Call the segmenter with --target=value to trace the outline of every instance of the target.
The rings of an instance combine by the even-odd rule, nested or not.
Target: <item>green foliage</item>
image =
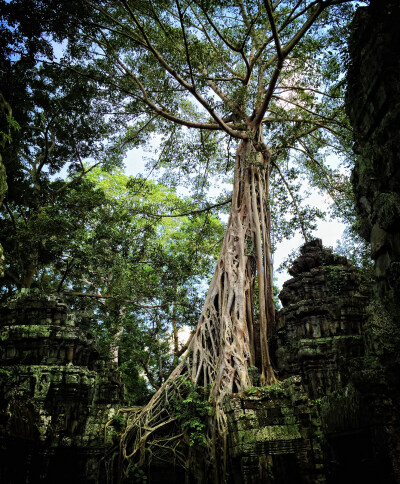
[[[380,193],[376,199],[375,204],[375,208],[377,216],[377,220],[380,226],[381,227],[386,230],[391,230],[397,225],[400,218],[400,195],[394,192],[388,193]]]
[[[148,482],[147,477],[144,471],[140,468],[131,464],[128,465],[126,472],[127,482],[129,482],[129,484],[145,484]]]
[[[114,415],[113,417],[110,425],[115,428],[116,431],[119,432],[123,430],[125,428],[126,424],[126,420],[123,416],[119,415]]]
[[[246,395],[255,396],[262,398],[274,398],[282,395],[288,392],[288,388],[285,386],[285,382],[278,382],[265,387],[260,387],[254,386],[246,390],[245,393]]]
[[[106,430],[106,440],[111,439],[115,444],[119,439],[126,427],[126,420],[123,415],[119,413],[115,414],[109,422],[108,421],[105,428]]]
[[[2,368],[0,368],[0,383],[3,381],[9,381],[10,377],[12,376],[12,372],[9,370]]]
[[[210,1],[199,4],[146,2],[128,7],[118,1],[100,2],[100,9],[76,1],[61,7],[52,0],[46,4],[30,0],[30,8],[23,9],[17,0],[4,5],[5,17],[15,30],[9,29],[8,35],[16,49],[24,35],[33,37],[33,45],[41,55],[53,56],[49,36],[65,43],[62,63],[70,69],[45,69],[45,75],[62,82],[71,92],[68,102],[73,103],[72,92],[76,100],[74,107],[81,110],[89,94],[91,109],[73,122],[88,135],[93,126],[101,126],[104,133],[114,141],[103,163],[114,163],[123,150],[144,144],[151,148],[158,145],[148,161],[153,170],[164,169],[161,180],[170,187],[182,185],[191,190],[195,201],[204,201],[211,186],[221,191],[222,183],[231,181],[234,151],[238,142],[217,126],[209,131],[189,129],[199,123],[215,123],[212,114],[228,120],[233,130],[251,132],[247,125],[275,69],[276,49],[265,7],[252,2],[211,5]],[[332,5],[328,2],[318,2],[319,7],[324,6],[313,25],[288,54],[265,116],[263,134],[265,143],[274,154],[271,193],[274,238],[277,243],[300,229],[309,235],[323,214],[318,208],[305,203],[304,183],[326,192],[335,200],[332,210],[335,215],[349,219],[353,211],[347,176],[330,166],[328,156],[333,155],[351,161],[351,131],[342,107],[344,90],[342,59],[346,56],[345,40],[353,11],[359,2]],[[288,46],[311,13],[313,3],[301,4],[287,0],[276,5],[274,15],[282,47]],[[100,114],[107,112],[111,113],[106,124]],[[159,135],[156,144],[149,135],[155,132]],[[87,152],[92,145],[99,147],[97,138],[93,144],[86,143]],[[83,129],[82,122],[93,116]],[[38,28],[31,32],[32,23]]]
[[[339,266],[325,266],[328,271],[327,278],[327,282],[329,293],[333,295],[338,295],[342,294],[344,289],[348,286],[347,277],[347,269]]]
[[[207,441],[205,433],[206,425],[206,420],[212,411],[212,407],[208,399],[210,388],[194,385],[190,380],[183,376],[180,376],[175,384],[180,387],[178,391],[171,394],[168,398],[168,411],[175,416],[180,427],[187,432],[190,446],[197,446],[206,447]]]
[[[357,268],[359,268],[366,280],[369,281],[373,280],[374,272],[373,263],[371,259],[370,244],[357,234],[357,222],[352,226],[345,229],[341,240],[337,241],[337,245],[334,250],[335,253],[346,256]]]
[[[31,253],[37,251],[36,276],[31,285],[43,291],[66,290],[69,303],[76,309],[96,313],[96,320],[92,321],[91,329],[103,355],[111,354],[113,345],[118,348],[119,360],[132,404],[145,403],[154,389],[159,387],[169,374],[178,357],[171,349],[173,322],[178,330],[196,325],[199,315],[204,287],[202,281],[211,275],[223,229],[219,220],[206,213],[192,216],[162,218],[159,214],[193,210],[193,202],[189,199],[182,199],[163,185],[123,175],[121,171],[110,173],[95,168],[82,180],[39,209],[39,218],[32,207],[32,218],[20,217],[17,205],[9,203],[8,210],[13,214],[14,226],[9,218],[0,219],[0,224],[8,229],[3,231],[6,267],[9,273],[23,275],[23,265],[27,265]],[[77,297],[73,294],[105,295],[107,299]],[[12,281],[5,279],[4,296]],[[63,185],[57,180],[49,184],[57,188]],[[177,341],[177,353],[185,341]]]
[[[177,330],[194,326],[199,316],[203,289],[202,279],[210,277],[217,254],[218,241],[222,234],[222,226],[217,219],[206,214],[191,217],[163,218],[156,214],[174,212],[176,206],[183,210],[192,203],[190,199],[182,200],[164,186],[135,178],[128,178],[119,172],[114,174],[94,170],[89,177],[103,192],[105,197],[100,208],[91,211],[87,222],[88,228],[82,232],[83,238],[79,239],[78,251],[72,246],[69,258],[75,261],[68,274],[67,284],[73,284],[75,290],[101,293],[111,297],[99,307],[96,301],[73,302],[80,307],[97,309],[97,320],[104,323],[93,328],[105,352],[109,349],[115,335],[122,329],[122,334],[118,335],[119,359],[125,382],[129,391],[131,403],[145,403],[151,393],[143,378],[143,374],[153,390],[161,385],[177,362],[177,352],[185,341],[178,341],[172,352],[173,324]],[[91,283],[91,287],[86,283],[82,284],[82,279]]]
[[[15,120],[13,116],[8,114],[5,114],[6,122],[6,130],[4,131],[0,130],[0,148],[4,149],[6,145],[11,143],[12,141],[12,131],[19,131],[21,127],[20,127],[19,123]]]
[[[254,386],[255,388],[259,382],[260,374],[259,375],[259,370],[257,367],[252,365],[248,367],[248,372],[250,376],[250,378]]]
[[[393,314],[389,307],[384,305],[377,297],[369,303],[367,310],[369,317],[364,327],[364,334],[368,356],[377,356],[381,357],[385,355],[386,359],[388,355],[392,354],[396,355],[397,360],[399,359],[398,354],[398,349],[400,342],[400,331],[397,322],[397,313]],[[371,367],[377,366],[374,363]],[[367,361],[371,364],[371,360]]]

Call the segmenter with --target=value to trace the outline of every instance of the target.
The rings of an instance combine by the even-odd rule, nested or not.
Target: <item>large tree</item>
[[[215,468],[215,483],[224,475],[223,466],[217,464],[217,449],[223,449],[227,425],[222,403],[226,395],[252,386],[251,366],[258,366],[262,386],[276,381],[268,349],[268,337],[274,325],[271,249],[271,186],[279,179],[296,214],[303,234],[307,237],[305,217],[290,179],[297,178],[299,169],[312,172],[311,182],[333,195],[343,189],[343,181],[324,164],[323,151],[329,147],[337,152],[349,147],[347,124],[342,108],[339,56],[346,26],[354,6],[344,0],[207,2],[178,0],[155,3],[120,1],[85,2],[88,15],[80,30],[96,48],[91,60],[102,73],[101,81],[104,86],[126,94],[125,108],[143,122],[151,123],[163,135],[160,163],[172,167],[174,159],[178,160],[180,171],[195,179],[201,165],[210,171],[208,151],[221,156],[221,148],[235,146],[234,165],[227,158],[224,163],[226,170],[233,170],[233,185],[230,215],[220,255],[197,328],[187,354],[163,386],[139,415],[133,420],[123,438],[123,453],[141,464],[145,458],[147,445],[161,445],[155,435],[172,427],[178,418],[168,410],[167,393],[184,394],[183,376],[201,387],[211,386],[209,398],[215,409],[209,427],[211,465]],[[171,448],[177,442],[171,429]],[[298,162],[297,166],[289,161],[291,153]],[[337,208],[344,209],[339,199]]]
[[[307,217],[293,183],[303,171],[311,174],[310,182],[334,195],[343,193],[343,180],[325,164],[323,155],[330,149],[338,153],[349,148],[349,134],[342,108],[342,88],[339,60],[346,27],[354,5],[346,0],[279,0],[219,2],[175,0],[163,2],[118,0],[93,2],[86,0],[65,19],[64,31],[70,42],[61,63],[117,102],[117,113],[130,121],[119,142],[125,147],[148,130],[161,134],[161,150],[157,165],[170,168],[179,167],[179,176],[191,179],[199,193],[206,187],[205,174],[225,171],[233,174],[231,211],[220,255],[199,322],[188,352],[166,382],[139,415],[132,419],[122,442],[123,451],[134,461],[144,462],[148,443],[156,447],[169,432],[169,447],[178,446],[177,418],[168,405],[168,392],[184,398],[187,378],[194,385],[211,388],[209,398],[215,408],[208,429],[210,463],[215,471],[214,482],[224,478],[224,459],[218,462],[217,449],[223,449],[227,426],[223,406],[225,396],[252,386],[252,365],[259,368],[261,385],[276,382],[269,355],[268,338],[274,323],[271,250],[271,220],[278,210],[273,209],[275,192],[282,198],[282,189],[287,191],[283,204],[289,200],[303,234],[307,237]],[[347,210],[341,199],[336,202],[339,210]],[[235,149],[234,163],[229,155]],[[225,148],[228,154],[224,161],[222,155]]]

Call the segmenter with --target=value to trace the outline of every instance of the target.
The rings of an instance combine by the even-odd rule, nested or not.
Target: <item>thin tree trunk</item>
[[[126,313],[126,306],[119,307],[118,318],[118,323],[110,345],[110,353],[111,361],[118,364],[119,362],[120,341],[124,331],[124,320]]]
[[[171,323],[172,323],[173,345],[173,364],[174,368],[178,363],[179,359],[179,334],[177,325],[176,320],[176,301],[174,301],[173,304],[172,314],[172,318]],[[175,292],[176,294],[176,289]]]
[[[37,269],[38,255],[37,253],[36,253],[32,255],[32,259],[28,266],[25,270],[23,276],[21,287],[22,288],[30,288],[33,282],[36,270]]]

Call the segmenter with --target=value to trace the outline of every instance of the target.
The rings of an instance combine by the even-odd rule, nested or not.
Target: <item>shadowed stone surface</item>
[[[371,410],[375,406],[374,412],[384,423],[389,442],[388,452],[397,481],[400,482],[400,413],[398,405],[400,398],[400,323],[399,319],[400,309],[400,150],[400,3],[396,0],[371,0],[370,7],[358,9],[353,25],[353,31],[350,41],[350,63],[346,104],[354,134],[356,159],[352,177],[360,234],[366,241],[371,243],[371,256],[375,263],[375,296],[368,325],[364,335],[367,353],[376,366],[368,371],[381,374],[375,379],[381,383],[375,388],[376,396],[371,399]],[[372,387],[364,384],[365,392]]]
[[[253,388],[241,394],[235,394],[225,402],[229,428],[228,446],[232,462],[230,482],[237,484],[278,483],[283,484],[296,483],[325,483],[322,458],[320,421],[317,410],[305,392],[301,382],[301,378],[297,376],[269,387]]]
[[[342,388],[348,378],[348,360],[364,355],[362,329],[366,316],[366,308],[371,295],[371,289],[363,283],[359,271],[344,257],[333,254],[330,250],[322,248],[322,240],[316,239],[300,248],[301,254],[294,262],[290,272],[294,277],[284,283],[283,288],[279,296],[284,307],[277,315],[277,348],[276,355],[279,378],[286,378],[292,375],[300,375],[311,397],[317,398]]]
[[[104,440],[104,425],[115,414],[116,408],[122,402],[124,389],[117,369],[113,364],[100,360],[91,335],[85,329],[88,323],[71,312],[61,297],[24,290],[0,309],[0,480],[1,484],[73,482],[86,484],[98,482],[100,460],[106,447]]]
[[[395,470],[390,458],[391,442],[397,430],[393,400],[390,395],[390,383],[378,356],[385,354],[381,341],[388,332],[388,320],[384,308],[378,304],[373,295],[371,284],[366,283],[359,271],[345,258],[335,255],[322,247],[322,242],[318,239],[303,246],[291,270],[293,278],[285,282],[280,297],[284,307],[277,315],[276,361],[280,379],[300,374],[308,394],[316,405],[321,424],[324,473],[328,483],[392,483],[396,482]]]
[[[400,279],[400,163],[399,145],[400,139],[400,3],[396,0],[371,1],[371,7],[358,9],[353,25],[353,32],[350,42],[351,63],[348,75],[347,110],[354,131],[355,149],[357,156],[352,178],[357,211],[360,221],[359,232],[371,245],[371,255],[374,260],[379,294],[386,304],[390,304],[395,311],[399,311]]]

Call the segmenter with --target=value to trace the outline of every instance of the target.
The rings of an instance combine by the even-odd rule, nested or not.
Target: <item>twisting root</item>
[[[213,472],[212,482],[218,483],[226,481],[227,455],[226,449],[227,431],[227,421],[224,409],[224,398],[232,393],[244,391],[254,383],[248,369],[255,365],[259,367],[262,385],[274,383],[276,379],[271,364],[268,350],[267,335],[274,320],[274,308],[272,288],[272,270],[270,240],[270,216],[268,202],[268,186],[270,166],[269,155],[265,149],[256,151],[251,141],[243,141],[237,150],[231,211],[220,255],[197,328],[183,359],[147,405],[138,413],[132,413],[121,439],[121,452],[123,457],[140,466],[158,451],[169,452],[176,463],[186,469],[190,468],[187,433],[183,433],[171,403],[172,397],[184,403],[185,395],[182,386],[182,376],[200,387],[210,387],[209,400],[214,410],[208,418],[205,457],[206,464]],[[257,296],[259,303],[259,315],[254,315],[254,300]],[[260,334],[257,341],[255,330],[256,318],[259,324]]]

